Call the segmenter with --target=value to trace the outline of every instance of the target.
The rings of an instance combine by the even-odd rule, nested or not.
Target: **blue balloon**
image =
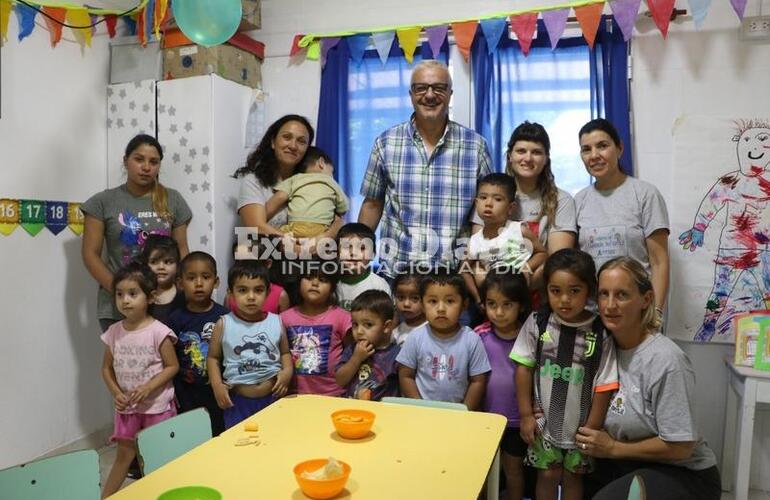
[[[178,26],[189,39],[200,45],[209,47],[221,44],[228,40],[236,31],[240,23],[242,15],[242,7],[241,0],[177,0],[172,3],[172,10]]]

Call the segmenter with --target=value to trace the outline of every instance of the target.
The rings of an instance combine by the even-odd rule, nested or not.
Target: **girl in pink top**
[[[157,287],[157,278],[149,268],[139,263],[131,263],[117,272],[114,277],[115,302],[118,309],[126,318],[111,325],[101,337],[106,346],[102,368],[102,374],[108,389],[112,393],[116,411],[114,421],[114,432],[112,439],[118,442],[117,456],[104,486],[103,497],[108,497],[120,488],[137,453],[135,439],[139,431],[176,415],[172,380],[179,368],[174,346],[176,337],[170,329],[149,315],[148,309],[154,298],[154,291]]]
[[[286,328],[294,366],[297,393],[341,396],[347,390],[337,384],[335,378],[335,369],[341,358],[343,350],[343,340],[351,327],[351,314],[337,306],[335,290],[337,284],[336,263],[329,261],[301,261],[303,274],[299,284],[300,304],[280,314],[281,319]]]

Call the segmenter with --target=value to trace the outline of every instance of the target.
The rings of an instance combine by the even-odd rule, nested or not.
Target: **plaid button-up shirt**
[[[406,270],[409,264],[426,263],[432,266],[445,265],[455,268],[458,261],[455,251],[455,242],[469,226],[469,217],[473,209],[478,179],[491,172],[492,163],[485,140],[478,133],[449,120],[444,134],[429,157],[422,139],[414,124],[414,115],[411,120],[386,130],[375,140],[360,192],[363,197],[385,201],[382,220],[380,250],[379,256],[385,274],[392,277]]]

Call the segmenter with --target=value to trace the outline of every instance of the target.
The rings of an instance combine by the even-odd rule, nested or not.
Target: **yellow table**
[[[109,498],[152,500],[168,489],[189,485],[204,485],[220,490],[224,500],[245,499],[306,499],[298,487],[292,471],[295,464],[307,459],[333,456],[350,464],[352,472],[345,491],[338,498],[403,500],[441,498],[452,499],[475,499],[480,490],[497,450],[506,422],[504,417],[494,414],[450,410],[318,396],[304,395],[282,399],[248,419],[259,424],[260,445],[235,447],[235,442],[248,434],[238,425],[128,486]],[[358,408],[372,411],[377,415],[370,437],[354,442],[337,437],[330,416],[331,412],[344,408]]]

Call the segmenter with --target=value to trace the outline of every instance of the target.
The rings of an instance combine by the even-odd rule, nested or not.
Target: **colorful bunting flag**
[[[395,35],[395,31],[382,32],[372,33],[372,39],[381,61],[383,65],[386,64]]]
[[[156,0],[155,7],[153,15],[153,31],[156,39],[160,39],[160,28],[166,17],[169,14],[168,9],[168,0]]]
[[[357,34],[346,38],[347,43],[351,58],[356,64],[360,64],[362,61],[367,47],[369,43],[369,34]]]
[[[451,24],[454,35],[455,42],[465,61],[468,62],[470,55],[470,51],[475,35],[477,29],[478,21],[473,20],[473,21],[460,22]]]
[[[153,29],[155,12],[155,8],[156,0],[148,0],[143,11],[143,15],[144,19],[143,24],[145,28],[145,44],[149,41],[153,40]]]
[[[37,10],[20,3],[15,6],[15,11],[19,28],[18,36],[18,40],[21,41],[26,37],[30,35],[34,29],[35,25],[35,17],[37,14]]]
[[[654,22],[659,29],[664,39],[667,37],[668,29],[675,2],[675,0],[646,0],[650,11],[652,14]]]
[[[602,15],[604,4],[602,3],[597,3],[574,8],[575,14],[583,33],[583,35],[587,42],[590,48],[593,48],[600,20]]]
[[[0,0],[0,42],[6,41],[10,14],[12,6],[9,0]]]
[[[45,226],[45,202],[38,200],[20,200],[20,226],[24,229],[32,236],[36,236]]]
[[[11,234],[15,230],[19,223],[20,217],[19,210],[19,204],[18,200],[6,199],[0,199],[0,233],[7,236]]]
[[[145,9],[140,9],[136,17],[136,35],[142,47],[145,47],[147,43],[147,39],[145,25]]]
[[[446,39],[449,27],[445,24],[440,26],[435,26],[425,29],[426,37],[427,35],[429,45],[434,58],[438,57],[440,50]]]
[[[625,41],[628,42],[631,38],[641,2],[641,0],[616,0],[610,3],[610,7],[613,13],[614,18],[620,29]]]
[[[559,40],[564,32],[569,14],[569,9],[562,9],[558,10],[545,11],[541,13],[549,38],[552,48],[555,49]]]
[[[128,36],[135,36],[137,32],[137,21],[131,17],[127,16],[122,17],[122,18],[126,26]]]
[[[294,56],[304,49],[304,46],[300,46],[300,41],[304,38],[304,34],[298,34],[294,36],[294,37],[290,51],[290,57]]]
[[[502,35],[507,27],[507,22],[505,18],[496,18],[492,19],[484,19],[480,21],[481,28],[487,43],[488,53],[491,54],[496,51]]]
[[[329,50],[334,47],[340,42],[341,38],[339,37],[327,37],[321,39],[321,63],[322,69],[325,65],[326,61]]]
[[[418,44],[421,30],[421,27],[412,27],[404,29],[398,29],[396,33],[405,58],[409,64],[413,64],[414,53]]]
[[[84,215],[80,208],[81,203],[69,202],[67,210],[67,218],[68,226],[72,232],[77,235],[81,235],[83,231],[84,225]]]
[[[42,9],[46,16],[43,16],[48,29],[52,48],[55,48],[61,39],[62,33],[62,23],[64,23],[66,19],[66,9],[53,7],[44,6]]]
[[[537,25],[537,13],[526,13],[522,14],[510,16],[511,31],[515,34],[519,42],[522,52],[526,57],[529,53],[533,37],[534,37]]]
[[[741,21],[742,21],[744,16],[746,4],[747,4],[747,0],[729,0],[734,10]]]
[[[45,204],[45,227],[55,235],[57,235],[67,227],[68,206],[68,202],[48,201]]]
[[[91,43],[91,23],[89,14],[85,8],[73,8],[67,10],[66,20],[68,24],[75,26],[83,26],[83,28],[72,28],[73,33],[80,44],[90,47]]]
[[[109,38],[113,38],[116,36],[116,32],[117,16],[115,15],[105,15],[105,23],[109,34]]]
[[[314,40],[309,44],[307,52],[307,56],[306,56],[308,60],[319,60],[321,53],[321,45],[318,40]]]
[[[693,19],[695,26],[696,30],[700,29],[707,15],[711,5],[711,0],[689,0],[689,5],[692,12]]]

